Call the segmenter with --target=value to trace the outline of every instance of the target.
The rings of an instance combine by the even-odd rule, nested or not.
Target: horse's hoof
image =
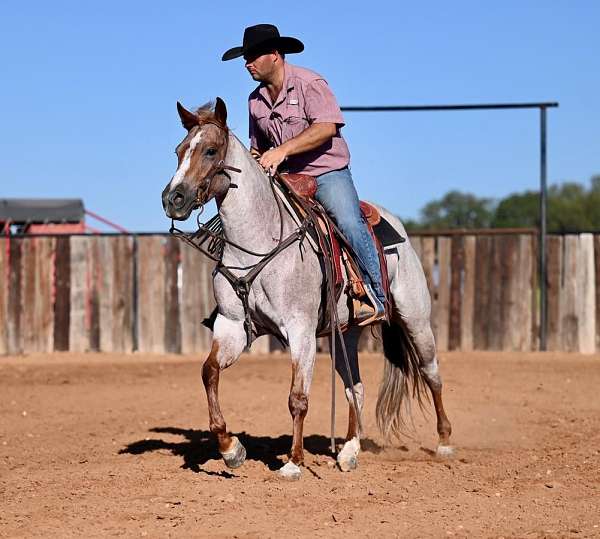
[[[301,473],[301,469],[297,465],[290,461],[282,467],[277,472],[281,478],[291,481],[295,481],[300,479]]]
[[[455,451],[453,447],[449,445],[438,445],[436,452],[437,457],[446,458],[453,456]]]
[[[358,461],[356,456],[353,455],[346,458],[342,458],[341,459],[339,455],[337,460],[340,470],[344,472],[348,472],[353,470],[357,468]]]
[[[234,469],[240,467],[244,462],[246,458],[246,451],[244,446],[239,441],[237,437],[233,437],[232,440],[234,443],[233,449],[227,452],[222,453],[222,456],[225,463],[230,469]]]
[[[341,471],[348,472],[357,468],[358,462],[358,454],[360,450],[360,443],[357,438],[353,438],[345,443],[341,451],[338,453],[337,460],[338,465]]]

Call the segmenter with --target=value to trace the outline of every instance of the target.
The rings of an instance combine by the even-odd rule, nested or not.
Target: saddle
[[[354,252],[346,239],[330,217],[314,197],[317,190],[316,178],[308,175],[287,173],[278,175],[278,179],[289,195],[289,200],[302,218],[309,212],[316,214],[318,222],[317,241],[324,259],[323,263],[330,265],[331,279],[335,288],[336,300],[338,300],[343,290],[349,298],[351,322],[358,325],[368,325],[376,320],[372,315],[374,311],[367,299],[361,270]],[[360,208],[370,234],[377,248],[382,274],[382,281],[386,299],[386,321],[390,316],[390,299],[389,282],[383,244],[374,230],[383,220],[377,208],[365,201],[360,201]],[[320,329],[319,334],[324,334],[329,331],[327,320]],[[404,238],[396,237],[396,243],[402,242]],[[327,318],[325,308],[323,318]]]

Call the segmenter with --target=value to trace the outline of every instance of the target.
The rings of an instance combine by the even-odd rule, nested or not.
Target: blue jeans
[[[349,167],[343,169],[329,172],[317,177],[317,191],[315,197],[323,206],[347,239],[358,257],[367,284],[371,285],[374,291],[380,299],[384,298],[378,254],[373,240],[368,231],[366,223],[360,209],[358,197]]]

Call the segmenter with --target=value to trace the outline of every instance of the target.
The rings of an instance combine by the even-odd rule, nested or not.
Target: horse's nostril
[[[176,191],[169,196],[169,201],[174,207],[178,209],[182,207],[184,204],[184,200],[185,200],[184,196],[180,192]]]

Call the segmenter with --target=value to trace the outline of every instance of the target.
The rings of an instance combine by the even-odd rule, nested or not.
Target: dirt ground
[[[222,375],[220,398],[228,426],[246,445],[249,460],[239,470],[226,471],[208,430],[206,400],[200,378],[201,359],[175,356],[58,355],[0,359],[0,537],[46,536],[315,537],[600,537],[600,358],[561,354],[446,353],[441,357],[447,411],[453,424],[456,457],[442,461],[433,454],[436,444],[434,416],[415,415],[414,436],[385,448],[374,424],[374,408],[383,358],[377,354],[360,357],[368,397],[364,420],[366,436],[357,471],[344,474],[335,468],[329,450],[329,359],[319,356],[305,429],[306,465],[300,482],[282,482],[275,473],[290,445],[291,421],[286,407],[291,367],[286,354],[265,357],[247,356]],[[338,389],[337,435],[345,434],[347,409],[340,385]]]

